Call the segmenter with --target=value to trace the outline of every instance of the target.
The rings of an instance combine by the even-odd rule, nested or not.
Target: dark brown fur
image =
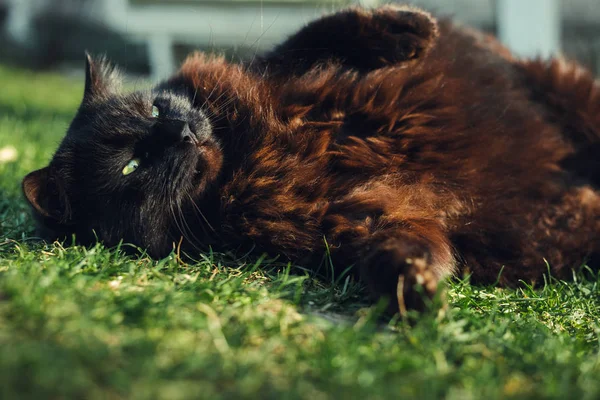
[[[420,282],[431,295],[441,277],[469,270],[473,282],[506,284],[540,279],[549,266],[554,275],[563,278],[599,252],[600,212],[600,164],[595,152],[600,149],[600,87],[588,71],[561,59],[546,62],[518,60],[492,38],[454,26],[413,9],[385,7],[372,12],[354,9],[317,21],[250,66],[231,65],[223,59],[196,54],[188,59],[178,74],[158,88],[179,89],[193,99],[194,106],[206,111],[221,146],[224,160],[219,172],[196,201],[211,230],[194,221],[191,228],[198,244],[235,247],[244,245],[311,265],[319,263],[328,244],[334,265],[341,271],[351,264],[376,296],[395,298],[401,280],[400,307],[420,307],[412,287]],[[39,204],[35,189],[40,183],[26,180],[24,186],[32,204]]]

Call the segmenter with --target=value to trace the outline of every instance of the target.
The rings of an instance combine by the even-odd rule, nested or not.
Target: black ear
[[[65,200],[62,195],[57,181],[51,174],[49,166],[38,170],[34,171],[25,176],[22,183],[22,189],[25,196],[29,203],[37,214],[42,217],[53,219],[57,221],[62,221],[66,219],[68,213],[65,204]]]
[[[86,52],[86,73],[85,82],[84,99],[90,100],[99,97],[104,97],[112,93],[115,93],[120,88],[121,82],[120,74],[116,68],[109,63],[105,57],[93,58],[90,54]]]

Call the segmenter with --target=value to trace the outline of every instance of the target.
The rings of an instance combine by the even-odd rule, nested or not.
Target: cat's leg
[[[427,300],[433,298],[437,291],[440,280],[453,272],[454,264],[450,249],[445,240],[434,233],[428,230],[417,233],[405,226],[400,229],[396,228],[388,231],[383,231],[367,240],[369,242],[358,265],[361,279],[366,283],[372,295],[377,298],[388,298],[388,311],[393,312],[399,311],[403,313],[410,309],[423,310]]]
[[[330,62],[339,62],[348,67],[362,71],[368,71],[399,63],[421,58],[432,46],[438,35],[437,21],[428,13],[412,7],[386,6],[372,10],[352,8],[326,16],[310,23],[265,56],[255,61],[254,67],[260,70],[266,70],[273,74],[283,75],[302,74],[315,65]]]
[[[588,266],[599,267],[600,257],[600,191],[588,185],[574,185],[561,189],[562,193],[549,196],[534,198],[530,192],[511,199],[505,198],[490,199],[477,210],[460,223],[450,237],[455,250],[460,256],[461,265],[468,271],[471,283],[489,285],[512,286],[535,283],[542,284],[548,274],[560,279],[572,279],[574,270],[578,269],[588,260]]]
[[[600,82],[594,78],[593,74],[578,64],[561,59],[554,59],[549,61],[535,60],[528,60],[518,61],[516,65],[524,75],[526,84],[531,94],[533,100],[544,105],[552,122],[562,126],[566,135],[577,143],[587,144],[600,143]]]
[[[375,298],[384,298],[388,300],[388,312],[403,312],[409,309],[423,310],[425,304],[424,299],[435,296],[440,280],[454,272],[455,263],[452,248],[443,226],[429,207],[420,208],[414,204],[403,203],[397,198],[387,197],[380,192],[360,194],[337,203],[330,209],[331,213],[325,219],[326,235],[334,264],[339,270],[352,264]]]
[[[566,140],[575,146],[576,153],[564,160],[563,167],[579,176],[589,179],[596,184],[600,184],[600,160],[598,156],[600,149],[600,84],[589,71],[577,64],[560,59],[555,59],[550,61],[532,60],[520,61],[516,64],[525,77],[526,88],[531,94],[532,100],[542,105],[545,111],[544,117],[560,128]]]

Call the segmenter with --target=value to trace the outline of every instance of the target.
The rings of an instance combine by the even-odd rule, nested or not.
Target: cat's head
[[[151,90],[124,94],[119,91],[120,79],[116,71],[104,59],[94,60],[88,56],[86,62],[86,77],[83,101],[64,138],[49,165],[26,176],[23,181],[23,191],[34,211],[40,235],[47,239],[67,238],[74,234],[79,243],[90,243],[98,239],[111,246],[122,240],[146,248],[153,256],[163,256],[169,252],[182,234],[185,223],[183,213],[202,197],[203,193],[217,178],[222,164],[222,153],[210,122],[205,113],[193,105],[193,99],[183,92],[170,91],[164,86]]]

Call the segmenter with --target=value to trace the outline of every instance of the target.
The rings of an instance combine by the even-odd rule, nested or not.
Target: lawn
[[[76,247],[32,241],[32,222],[20,192],[20,181],[24,174],[47,163],[77,107],[83,89],[80,82],[53,75],[34,74],[0,68],[0,399],[53,398],[125,399],[244,398],[304,399],[353,398],[361,399],[424,398],[472,399],[523,398],[600,399],[600,287],[597,280],[578,276],[573,282],[553,282],[512,290],[470,286],[467,278],[449,283],[447,310],[422,316],[414,324],[395,319],[388,322],[379,317],[378,308],[363,303],[364,293],[359,285],[342,278],[335,282],[320,279],[272,260],[211,254],[198,255],[198,263],[186,264],[174,256],[159,261],[125,256],[117,249]]]

